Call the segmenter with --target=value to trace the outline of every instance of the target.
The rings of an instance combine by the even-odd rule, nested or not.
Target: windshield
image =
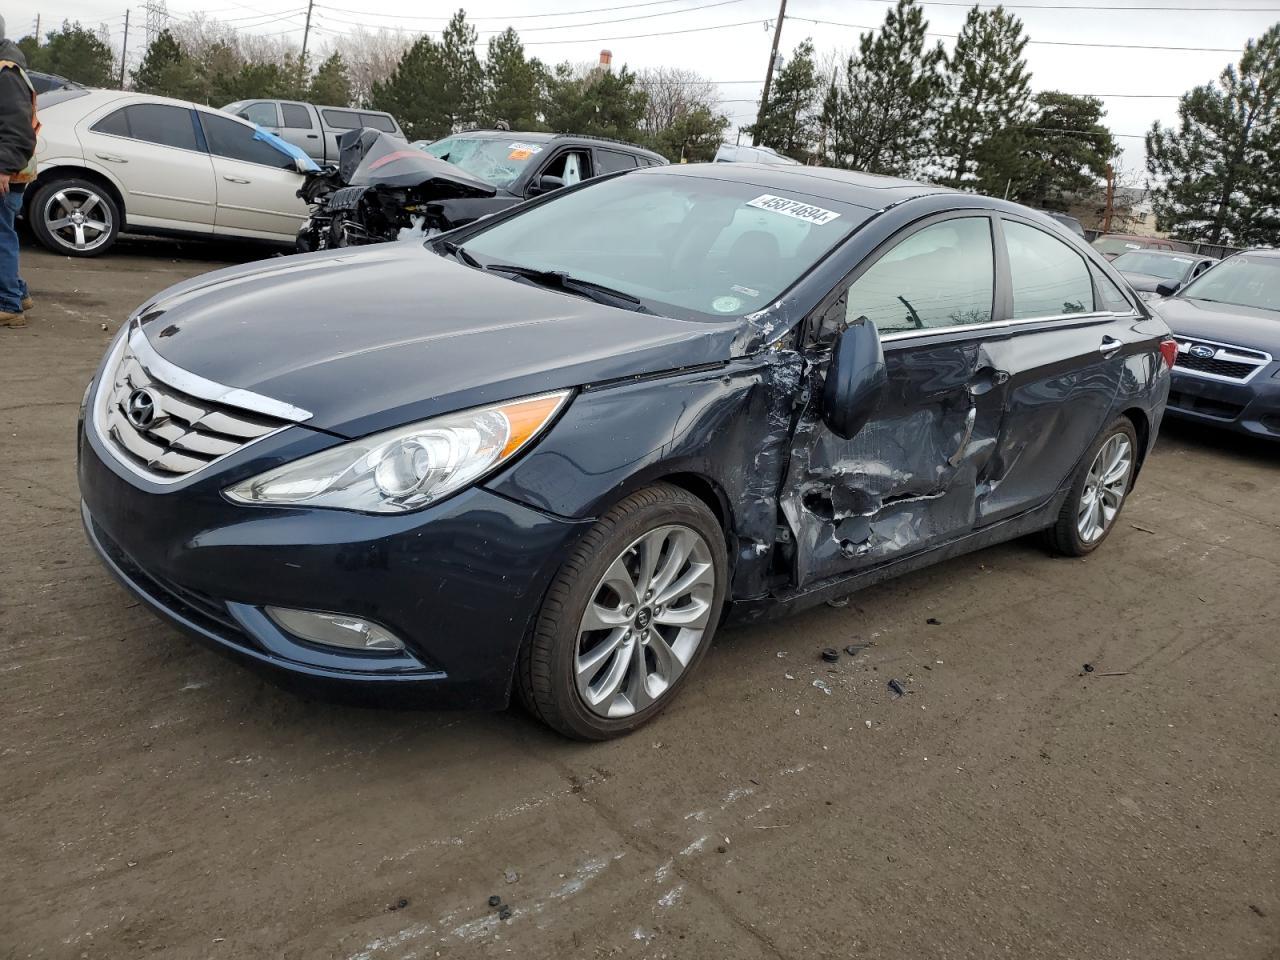
[[[486,139],[451,136],[430,144],[417,143],[420,149],[496,186],[507,187],[518,178],[532,160],[545,149],[543,144],[522,142],[516,134],[509,139]]]
[[[1162,255],[1148,252],[1132,251],[1119,256],[1111,263],[1117,271],[1149,275],[1163,279],[1180,280],[1188,273],[1194,262],[1191,258]]]
[[[1143,245],[1138,241],[1113,237],[1104,237],[1096,240],[1092,244],[1094,248],[1103,253],[1119,254],[1143,249]]]
[[[1187,299],[1198,299],[1280,312],[1280,258],[1237,255],[1217,264],[1186,287],[1179,296]]]
[[[758,185],[684,175],[648,174],[642,172],[596,182],[530,208],[465,240],[465,250],[484,265],[509,264],[562,273],[633,297],[655,312],[690,319],[739,317],[766,307],[865,219],[867,210],[828,199],[789,192],[781,197]]]

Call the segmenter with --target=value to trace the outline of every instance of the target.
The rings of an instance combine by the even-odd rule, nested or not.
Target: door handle
[[[1097,351],[1104,356],[1108,357],[1115,353],[1124,344],[1119,340],[1105,335]]]
[[[309,139],[318,139],[318,134],[311,133],[313,134],[308,134],[305,136]]]
[[[117,156],[98,153],[96,156],[100,159],[109,162],[122,164],[129,162],[125,159]]]
[[[223,179],[229,182],[240,184],[248,184],[252,182],[247,179],[238,178],[229,176],[224,176]]]

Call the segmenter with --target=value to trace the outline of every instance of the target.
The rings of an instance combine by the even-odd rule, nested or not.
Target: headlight
[[[463,488],[516,454],[546,427],[570,395],[566,390],[455,413],[366,437],[287,464],[223,491],[230,500],[252,504],[292,504],[375,513],[397,513],[417,509]]]

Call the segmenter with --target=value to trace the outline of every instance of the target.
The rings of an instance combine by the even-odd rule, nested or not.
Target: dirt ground
[[[1023,541],[971,555],[859,594],[849,606],[722,634],[683,697],[652,725],[624,741],[588,746],[559,740],[516,711],[489,715],[367,711],[307,701],[280,691],[157,622],[116,586],[92,555],[79,528],[73,437],[78,401],[112,331],[147,294],[243,255],[242,250],[133,243],[98,261],[74,261],[27,249],[24,269],[39,305],[27,330],[0,333],[0,957],[331,958],[362,960],[425,958],[1019,958],[1280,958],[1280,450],[1185,427],[1167,427],[1111,540],[1088,561],[1055,559]],[[821,647],[874,643],[831,668],[818,660]],[[512,910],[505,922],[487,904],[493,895]],[[896,700],[885,686],[897,677],[909,692]]]

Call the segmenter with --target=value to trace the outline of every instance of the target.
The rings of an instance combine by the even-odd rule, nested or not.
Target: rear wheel
[[[533,636],[522,652],[517,674],[521,699],[536,717],[568,736],[595,741],[618,736],[639,727],[667,706],[705,653],[715,631],[726,588],[727,554],[718,521],[705,504],[687,491],[662,483],[626,498],[597,522],[562,566],[546,596]]]
[[[1076,476],[1056,523],[1045,533],[1049,546],[1057,552],[1072,556],[1082,556],[1095,550],[1110,533],[1123,506],[1132,484],[1137,463],[1138,446],[1135,428],[1127,417],[1121,415],[1107,426],[1082,460]]]
[[[67,177],[42,184],[36,189],[27,209],[27,217],[33,232],[42,245],[56,253],[81,257],[97,256],[112,247],[119,232],[121,219],[118,207],[108,191],[93,181]]]

